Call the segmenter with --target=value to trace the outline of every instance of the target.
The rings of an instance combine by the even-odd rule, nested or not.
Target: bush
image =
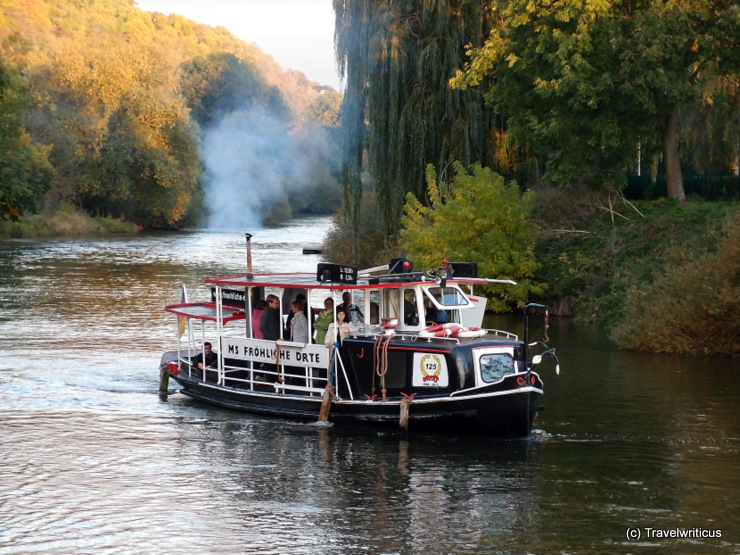
[[[451,261],[476,263],[480,274],[484,277],[515,280],[516,286],[485,286],[485,294],[490,298],[489,306],[495,311],[507,311],[514,305],[523,307],[530,295],[543,293],[544,287],[532,279],[537,266],[534,258],[535,228],[527,219],[532,209],[534,194],[530,191],[522,194],[514,181],[506,184],[503,177],[479,165],[473,165],[468,173],[460,163],[454,163],[455,175],[453,181],[448,184],[438,182],[433,166],[427,167],[427,177],[429,204],[425,206],[411,194],[408,195],[402,219],[403,228],[400,232],[400,245],[414,261],[416,268],[430,268],[439,266],[443,257]]]
[[[650,281],[635,284],[628,291],[622,318],[613,331],[612,336],[621,347],[660,352],[740,356],[740,234],[740,213],[728,217],[716,249],[708,249],[698,257],[677,244],[667,253],[665,268]]]
[[[90,234],[113,233],[136,233],[137,227],[132,223],[128,223],[121,220],[109,217],[90,217],[84,212],[77,210],[70,205],[65,205],[51,212],[25,217],[22,221],[13,222],[0,220],[0,237],[27,238],[34,238],[56,236],[76,236]]]

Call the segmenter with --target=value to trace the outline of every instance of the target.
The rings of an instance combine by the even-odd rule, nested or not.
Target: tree
[[[305,113],[305,117],[310,121],[320,126],[336,128],[340,126],[340,118],[342,102],[342,98],[341,94],[335,91],[325,91],[315,98],[309,105]]]
[[[278,90],[269,86],[259,70],[243,61],[233,54],[225,52],[215,52],[187,62],[180,69],[182,77],[180,87],[195,120],[203,127],[214,125],[225,115],[237,111],[257,107],[269,109],[272,115],[284,117],[288,115],[288,111]]]
[[[20,219],[25,211],[34,211],[43,193],[48,189],[53,172],[48,160],[49,148],[32,142],[31,137],[25,127],[25,121],[30,105],[30,96],[26,85],[15,71],[7,67],[0,58],[0,219],[11,217]]]
[[[95,164],[92,182],[85,195],[87,207],[125,218],[145,227],[174,227],[185,218],[197,189],[200,166],[195,134],[182,114],[182,106],[170,99],[141,95],[133,102],[123,101],[120,109],[110,118],[107,132]]]
[[[413,0],[390,2],[379,0],[335,0],[336,26],[335,41],[339,70],[346,75],[345,96],[342,111],[342,127],[345,134],[340,180],[345,190],[344,208],[345,224],[357,237],[364,186],[368,184],[375,189],[376,216],[386,237],[393,237],[396,233],[406,192],[423,195],[425,183],[424,174],[426,165],[431,162],[442,175],[454,160],[494,165],[496,119],[490,110],[486,110],[481,91],[450,90],[447,81],[462,63],[467,43],[481,45],[490,24],[490,13],[482,0],[443,0],[436,2]]]
[[[427,166],[428,205],[422,204],[412,193],[408,193],[403,216],[399,245],[414,261],[416,267],[438,267],[442,257],[456,261],[476,262],[480,273],[486,277],[516,280],[517,286],[488,286],[487,291],[494,294],[493,310],[505,311],[509,302],[523,307],[531,293],[542,293],[544,287],[532,280],[536,266],[534,255],[535,230],[526,220],[532,209],[534,194],[530,191],[521,194],[515,181],[506,184],[503,177],[479,165],[473,165],[469,174],[458,161],[453,164],[454,178],[449,184],[439,181],[432,165]]]
[[[549,177],[556,182],[571,182],[583,175],[586,182],[614,184],[630,159],[640,137],[655,132],[660,136],[669,196],[684,199],[679,152],[679,116],[681,108],[699,98],[703,82],[717,74],[738,71],[739,12],[734,1],[636,0],[609,2],[602,0],[565,0],[561,2],[533,3],[527,0],[505,0],[495,4],[501,22],[481,48],[471,48],[469,61],[450,83],[462,90],[488,79],[486,95],[494,109],[507,117],[513,137],[547,155]]]

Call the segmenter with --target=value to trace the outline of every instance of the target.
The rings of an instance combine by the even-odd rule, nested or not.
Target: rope
[[[381,336],[377,344],[376,364],[375,373],[380,377],[382,398],[385,403],[386,400],[386,395],[387,391],[385,385],[385,376],[388,371],[388,347],[393,335],[392,333],[387,336]],[[386,337],[384,341],[382,339]]]
[[[375,387],[375,379],[376,375],[379,375],[380,369],[379,370],[380,360],[380,345],[383,339],[384,335],[379,335],[377,339],[374,344],[373,351],[373,355],[374,367],[372,377],[371,390],[371,394],[374,398],[376,394]]]

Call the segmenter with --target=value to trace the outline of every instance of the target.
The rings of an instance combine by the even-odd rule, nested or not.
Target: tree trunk
[[[678,149],[678,111],[674,109],[667,110],[665,98],[662,92],[656,91],[655,93],[656,103],[662,142],[667,192],[669,198],[674,198],[680,201],[685,201],[685,196],[683,179]]]

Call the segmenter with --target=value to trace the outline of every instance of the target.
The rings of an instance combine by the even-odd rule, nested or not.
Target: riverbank
[[[0,239],[15,238],[39,238],[59,236],[76,236],[96,234],[121,233],[135,233],[139,230],[135,224],[108,217],[92,217],[72,207],[67,206],[51,212],[25,216],[21,221],[0,221]]]
[[[602,324],[620,347],[656,352],[740,356],[738,313],[740,309],[740,214],[737,202],[674,201],[669,199],[629,202],[620,197],[600,198],[550,191],[550,198],[541,198],[536,215],[541,231],[536,251],[539,268],[536,279],[548,284],[547,301],[558,315],[572,316],[577,320]]]

